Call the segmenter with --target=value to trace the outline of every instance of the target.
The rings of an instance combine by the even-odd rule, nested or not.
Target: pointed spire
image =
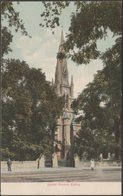
[[[59,44],[63,44],[64,42],[64,36],[63,32],[63,28],[62,26],[61,35],[61,43]]]
[[[63,43],[64,45],[64,39],[63,28],[62,26],[61,34],[61,38],[59,48],[59,52],[64,52]]]

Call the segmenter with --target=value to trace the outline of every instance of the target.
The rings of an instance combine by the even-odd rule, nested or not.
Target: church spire
[[[61,31],[61,38],[59,48],[59,52],[65,53],[64,52],[64,47],[63,46],[64,42],[64,38],[63,29]]]
[[[67,92],[68,95],[70,93],[69,78],[68,74],[67,61],[65,54],[64,45],[64,39],[63,30],[62,28],[61,34],[61,38],[59,48],[57,55],[57,62],[55,74],[55,82],[56,90],[57,94],[61,96],[65,94]]]

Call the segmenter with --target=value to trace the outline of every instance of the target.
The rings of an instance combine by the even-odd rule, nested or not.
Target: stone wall
[[[100,162],[100,161],[95,162],[95,166],[98,167],[109,167],[112,166],[110,167],[115,166],[121,166],[121,162],[114,161],[110,161],[106,160],[108,161],[104,161]],[[91,162],[87,161],[82,162],[81,160],[80,165],[82,167],[90,167],[90,163]]]
[[[37,160],[35,161],[22,161],[24,162],[18,161],[12,161],[12,168],[19,169],[26,168],[24,169],[29,168],[33,168],[31,169],[35,168],[33,169],[37,168],[38,164]],[[101,167],[114,166],[121,166],[121,162],[111,161],[104,161],[102,162],[95,162],[95,166],[97,167]],[[77,168],[90,167],[90,161],[80,161],[79,167],[78,165],[74,166]],[[7,169],[7,162],[5,161],[1,161],[1,169]],[[66,165],[65,166],[65,162],[63,159],[62,161],[58,161],[58,166],[61,167],[65,167]]]
[[[37,168],[37,161],[22,161],[24,162],[20,161],[12,161],[12,167],[15,168],[19,168],[17,169],[24,168],[31,168],[29,167],[33,168]],[[7,161],[1,161],[1,169],[3,169],[7,168]]]

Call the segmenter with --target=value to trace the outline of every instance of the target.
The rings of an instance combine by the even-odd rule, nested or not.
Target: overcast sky
[[[13,41],[11,45],[12,51],[7,57],[14,58],[26,61],[29,65],[30,67],[41,68],[44,73],[45,71],[46,78],[47,80],[52,81],[55,77],[56,57],[57,51],[58,53],[58,48],[60,41],[61,31],[61,27],[56,28],[54,32],[56,33],[52,34],[51,30],[46,28],[41,28],[39,25],[41,21],[40,13],[41,15],[43,8],[41,2],[22,2],[18,5],[14,2],[13,2],[15,9],[20,12],[20,18],[22,18],[27,31],[33,37],[31,38],[30,38],[26,36],[22,36],[19,32],[17,33],[12,32],[14,33]],[[95,60],[90,63],[87,65],[80,65],[78,66],[73,62],[69,60],[68,61],[69,79],[71,79],[71,74],[73,74],[74,84],[74,97],[76,98],[79,93],[85,88],[86,84],[87,84],[93,80],[93,77],[95,73],[103,67],[102,64],[101,60]],[[72,5],[64,11],[61,17],[61,26],[63,26],[64,36],[64,38],[67,32],[68,34],[68,30],[70,22],[70,16],[72,11],[76,8]],[[98,48],[103,51],[107,48],[108,48],[112,45],[114,41],[110,32],[109,35],[108,39],[99,41]]]

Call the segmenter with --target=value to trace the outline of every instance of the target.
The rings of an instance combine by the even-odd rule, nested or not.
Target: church
[[[55,73],[55,80],[54,84],[55,88],[55,93],[56,91],[57,96],[64,96],[65,100],[65,104],[63,109],[63,113],[57,121],[57,125],[55,137],[56,142],[57,140],[57,144],[59,151],[57,152],[57,156],[59,160],[64,159],[66,159],[69,154],[72,153],[72,146],[74,131],[76,132],[80,126],[80,125],[73,126],[74,115],[71,106],[71,104],[74,98],[74,89],[73,76],[71,76],[71,80],[69,83],[69,73],[67,65],[67,61],[65,52],[64,47],[64,40],[63,29],[61,33],[61,38],[57,55],[57,61]],[[74,126],[74,130],[73,128]]]

